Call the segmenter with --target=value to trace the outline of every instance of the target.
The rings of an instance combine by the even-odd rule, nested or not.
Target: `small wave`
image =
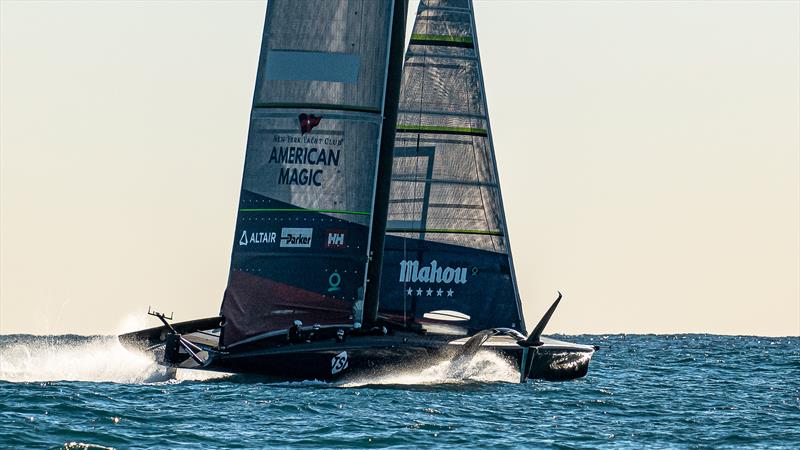
[[[446,359],[427,367],[416,367],[403,371],[370,378],[361,378],[349,380],[340,386],[345,387],[355,387],[369,385],[426,385],[449,384],[462,384],[470,382],[490,383],[495,382],[502,382],[515,383],[519,381],[519,370],[502,356],[490,351],[480,351],[468,361]]]
[[[66,338],[50,337],[28,337],[0,346],[0,380],[18,382],[77,381],[126,383],[153,383],[173,380],[182,381],[201,381],[226,375],[215,373],[196,373],[182,370],[175,373],[156,363],[152,356],[143,352],[134,352],[123,347],[115,337],[87,337],[71,336]]]

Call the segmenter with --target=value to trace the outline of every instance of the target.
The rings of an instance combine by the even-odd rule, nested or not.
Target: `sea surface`
[[[643,448],[800,448],[800,337],[768,337],[696,335],[593,335],[553,337],[602,347],[594,356],[588,376],[576,381],[517,384],[518,370],[490,352],[480,352],[466,370],[454,370],[447,361],[416,371],[367,380],[353,380],[332,384],[319,382],[269,383],[262,379],[179,371],[173,380],[146,355],[128,352],[111,337],[0,335],[0,448],[386,448]]]

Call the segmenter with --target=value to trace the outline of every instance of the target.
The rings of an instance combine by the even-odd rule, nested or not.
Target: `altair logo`
[[[321,116],[317,116],[310,114],[301,113],[298,118],[299,119],[301,134],[302,135],[309,133],[319,124],[322,118]]]
[[[281,238],[280,247],[289,248],[310,248],[311,246],[313,228],[282,228],[281,233]]]
[[[250,244],[274,244],[276,241],[277,233],[273,232],[255,232],[249,233],[244,229],[239,240],[239,246],[246,246]]]
[[[420,268],[420,263],[416,260],[405,260],[400,262],[400,282],[445,283],[465,284],[467,281],[467,267],[461,267],[452,268],[439,266],[436,260],[431,261],[430,265]]]

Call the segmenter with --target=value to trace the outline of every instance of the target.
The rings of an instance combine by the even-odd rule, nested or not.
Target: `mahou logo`
[[[436,260],[431,261],[429,265],[421,267],[419,261],[415,260],[404,260],[400,262],[400,282],[445,283],[465,284],[467,281],[467,267],[461,267],[452,268],[439,266]]]
[[[311,132],[320,122],[322,118],[321,116],[316,116],[312,114],[307,114],[303,113],[298,116],[300,125],[301,135]]]

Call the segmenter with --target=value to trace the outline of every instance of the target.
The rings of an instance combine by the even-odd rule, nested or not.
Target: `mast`
[[[375,323],[377,319],[387,217],[388,213],[393,156],[402,71],[408,0],[395,0],[393,11],[392,28],[384,106],[384,112],[376,179],[370,241],[370,257],[367,269],[367,281],[364,302],[364,323],[368,325]]]

